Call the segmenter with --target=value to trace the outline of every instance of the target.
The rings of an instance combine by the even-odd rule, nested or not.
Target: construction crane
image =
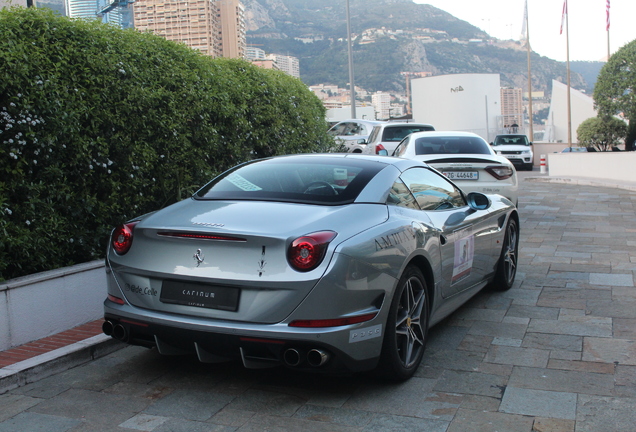
[[[130,4],[134,3],[135,0],[114,0],[113,2],[108,4],[100,10],[96,11],[96,15],[100,17],[104,16],[106,13],[110,12],[117,7],[126,7]]]

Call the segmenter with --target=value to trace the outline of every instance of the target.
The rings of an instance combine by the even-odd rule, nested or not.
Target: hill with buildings
[[[527,55],[525,47],[516,41],[501,41],[490,37],[478,28],[430,5],[416,4],[411,0],[350,0],[351,31],[354,39],[355,84],[369,91],[403,92],[405,87],[404,72],[416,73],[420,76],[465,73],[501,73],[501,86],[527,88]],[[242,0],[246,8],[247,44],[261,48],[266,52],[277,53],[298,57],[300,63],[301,79],[308,85],[327,83],[345,87],[349,80],[348,69],[346,18],[346,3],[341,0]],[[549,93],[552,80],[566,81],[566,64],[532,53],[533,90]],[[574,88],[589,91],[587,83],[579,73],[571,72],[571,83]]]

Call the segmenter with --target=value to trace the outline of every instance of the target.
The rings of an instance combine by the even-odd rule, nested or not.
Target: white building
[[[264,60],[266,59],[266,55],[264,50],[253,46],[247,46],[246,49],[246,60],[250,61],[259,60]]]
[[[96,19],[100,10],[102,10],[112,3],[112,0],[65,0],[65,9],[68,17],[73,18],[82,18],[92,20]],[[103,14],[102,21],[115,25],[122,28],[130,27],[131,12],[129,4],[121,7],[115,7],[110,12]]]
[[[375,109],[375,116],[377,119],[386,120],[391,117],[391,96],[389,93],[385,93],[378,91],[372,95],[372,104]]]
[[[413,121],[432,124],[436,130],[446,130],[474,132],[489,141],[501,130],[500,78],[499,74],[455,74],[418,78],[411,80]]]
[[[300,79],[299,65],[299,61],[297,57],[289,56],[278,54],[269,54],[265,57],[274,61],[277,65],[279,69],[287,74]]]
[[[544,141],[551,142],[559,142],[568,143],[568,127],[567,104],[567,85],[553,79],[552,84],[552,93],[550,109],[546,123],[546,129],[544,137]],[[582,122],[589,118],[598,116],[594,106],[594,100],[589,96],[575,89],[570,89],[571,134],[572,142],[576,143],[578,142],[576,130]]]

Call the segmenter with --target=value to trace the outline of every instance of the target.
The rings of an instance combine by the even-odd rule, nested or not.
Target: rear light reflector
[[[485,168],[485,171],[492,175],[494,177],[499,180],[503,180],[511,177],[514,173],[514,169],[510,167],[502,165],[498,165],[496,166],[489,166]]]
[[[125,304],[124,300],[118,297],[108,294],[107,296],[108,300],[115,303],[120,305],[124,305]]]
[[[136,221],[121,225],[114,230],[111,239],[111,243],[113,248],[117,254],[122,255],[126,254],[132,246],[134,226],[140,222]]]
[[[232,241],[245,242],[246,240],[242,238],[211,234],[197,233],[173,232],[160,232],[156,235],[167,237],[187,238],[192,239],[210,240],[227,241]]]
[[[288,324],[290,327],[313,328],[336,327],[344,326],[361,323],[372,320],[377,316],[377,312],[357,316],[333,319],[309,320],[295,320]]]
[[[329,243],[336,237],[337,233],[332,231],[323,231],[314,233],[295,239],[289,246],[287,255],[288,261],[293,269],[298,271],[305,272],[315,269],[322,261],[325,255]]]

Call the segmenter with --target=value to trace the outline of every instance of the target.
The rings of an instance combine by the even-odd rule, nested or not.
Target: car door
[[[475,211],[468,206],[461,191],[440,174],[424,167],[414,167],[402,173],[401,178],[413,195],[421,211],[426,212],[433,225],[439,231],[442,272],[441,290],[443,297],[448,297],[468,289],[482,282],[486,275],[490,273],[491,261],[492,236],[494,232],[487,210]]]

